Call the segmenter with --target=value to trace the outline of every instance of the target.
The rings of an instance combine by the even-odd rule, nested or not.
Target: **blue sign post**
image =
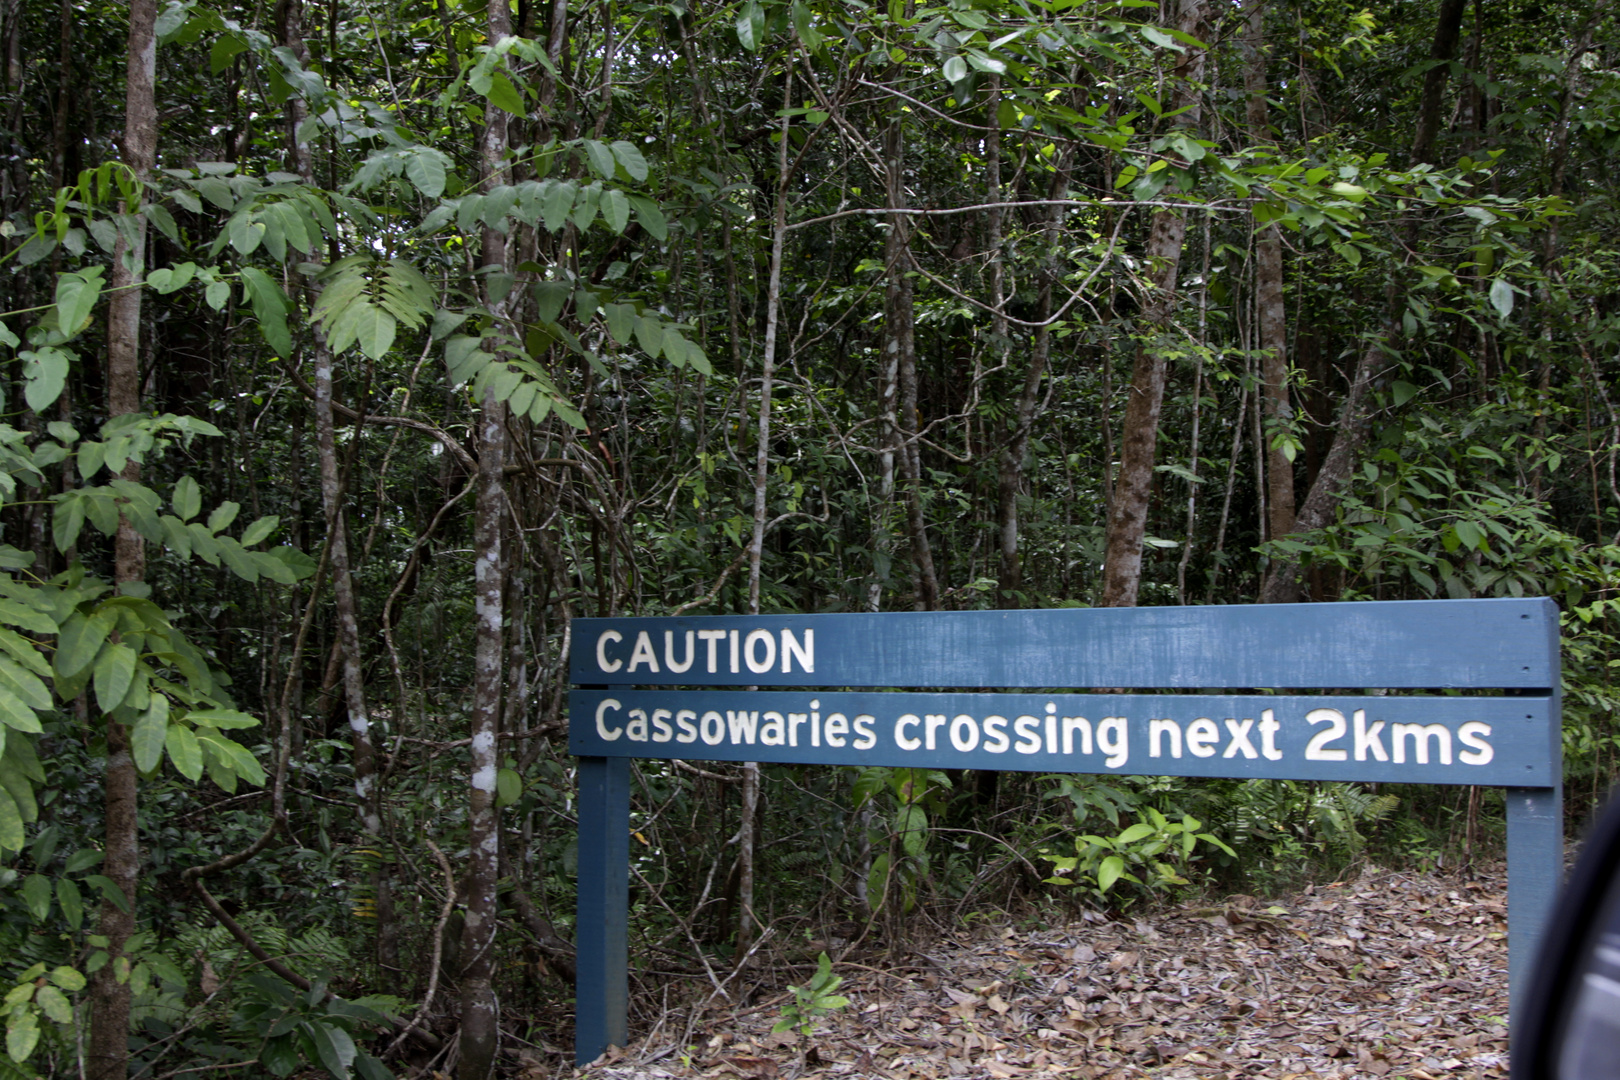
[[[575,620],[571,658],[570,748],[579,758],[580,799],[576,1059],[582,1065],[627,1038],[626,925],[630,758],[661,758],[1082,773],[1483,785],[1507,788],[1510,982],[1518,992],[1563,871],[1557,610],[1549,599],[1285,605]]]

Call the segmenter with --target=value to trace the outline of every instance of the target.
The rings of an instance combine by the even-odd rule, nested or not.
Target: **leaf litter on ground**
[[[687,1046],[670,1040],[692,1017],[666,1017],[658,1033],[583,1070],[525,1070],[525,1080],[570,1074],[600,1080],[880,1078],[891,1080],[1069,1077],[1085,1080],[1386,1077],[1390,1080],[1507,1076],[1507,972],[1505,875],[1499,866],[1475,879],[1369,869],[1354,881],[1317,886],[1275,902],[1237,895],[1220,902],[1111,915],[1094,912],[1059,930],[977,926],[925,944],[896,959],[852,954],[838,968],[850,1006],[816,1020],[809,1035],[771,1029],[780,1016],[774,1007],[714,1009],[695,1019]]]

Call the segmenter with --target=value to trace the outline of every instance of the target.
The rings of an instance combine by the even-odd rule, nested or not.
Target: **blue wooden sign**
[[[583,1064],[626,1038],[625,912],[630,758],[657,758],[1078,773],[1481,785],[1507,788],[1510,962],[1514,986],[1526,972],[1563,868],[1557,610],[1550,600],[1511,599],[1248,606],[574,620],[569,745],[580,760],[580,855],[576,1059]]]

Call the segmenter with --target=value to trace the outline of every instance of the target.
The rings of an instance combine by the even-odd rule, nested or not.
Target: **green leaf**
[[[273,515],[268,515],[255,520],[243,533],[240,542],[244,547],[251,547],[268,538],[274,531],[279,523],[279,516]]]
[[[649,313],[641,316],[637,321],[635,327],[636,340],[650,357],[656,357],[661,353],[664,330],[661,321],[654,315]]]
[[[639,149],[632,143],[619,139],[611,144],[612,154],[619,164],[632,179],[638,182],[646,181],[650,172],[648,164]]]
[[[0,598],[0,621],[21,627],[32,632],[49,635],[57,632],[56,622],[49,616],[13,600]],[[15,642],[32,649],[24,640],[15,635],[11,635]],[[12,644],[0,638],[0,644]]]
[[[64,966],[58,966],[49,973],[48,977],[50,981],[59,987],[71,993],[81,992],[88,982],[83,975],[72,967]]]
[[[8,689],[0,686],[0,723],[15,730],[31,734],[38,734],[43,730],[36,712]]]
[[[1098,884],[1101,891],[1106,892],[1124,875],[1125,864],[1123,858],[1117,855],[1111,855],[1103,859],[1098,870]]]
[[[515,804],[521,796],[523,789],[523,783],[520,775],[515,769],[503,768],[497,771],[496,786],[496,805],[503,808]]]
[[[547,190],[541,201],[541,213],[544,226],[550,232],[560,231],[566,222],[576,196],[576,189],[572,184],[557,182]]]
[[[352,1038],[342,1028],[319,1021],[309,1021],[300,1025],[309,1036],[324,1067],[336,1077],[348,1077],[357,1052]]]
[[[0,850],[20,851],[25,844],[24,820],[11,794],[0,788]]]
[[[764,36],[765,22],[764,10],[756,0],[749,0],[743,6],[737,18],[736,27],[739,43],[750,52],[757,52]]]
[[[190,710],[186,715],[186,720],[194,724],[220,729],[239,729],[259,726],[260,721],[250,714],[230,709]]]
[[[128,899],[121,888],[109,878],[103,875],[97,874],[87,876],[84,880],[89,885],[97,889],[104,898],[109,901],[122,912],[128,914],[131,910]]]
[[[374,360],[382,358],[393,344],[397,329],[396,319],[380,307],[368,304],[356,304],[352,317],[354,337],[358,342],[364,355]]]
[[[94,660],[114,625],[113,617],[99,611],[89,616],[76,612],[63,624],[58,640],[53,666],[59,676],[70,678],[87,669]]]
[[[207,527],[210,532],[217,534],[223,530],[228,528],[235,519],[240,509],[240,505],[232,501],[225,501],[212,511],[207,521]]]
[[[54,892],[51,880],[43,875],[38,873],[30,875],[25,881],[21,889],[22,896],[31,914],[36,921],[44,921],[48,916],[51,908]]]
[[[1515,297],[1513,287],[1504,279],[1498,278],[1493,281],[1489,291],[1489,300],[1502,318],[1506,319],[1511,315],[1514,307]]]
[[[1396,406],[1403,406],[1418,393],[1418,388],[1411,383],[1401,380],[1397,380],[1391,385],[1392,396]]]
[[[128,646],[120,643],[108,643],[100,652],[95,664],[93,681],[98,704],[104,713],[110,713],[122,703],[127,695],[133,679],[138,658],[136,652]]]
[[[64,273],[58,278],[56,290],[56,307],[59,329],[70,338],[77,335],[87,324],[103,287],[100,267],[80,273]]]
[[[590,166],[603,180],[612,180],[615,176],[616,164],[615,157],[610,147],[600,141],[587,139],[584,143]]]
[[[424,147],[415,147],[414,152],[405,158],[405,174],[420,194],[428,199],[436,199],[441,196],[446,186],[447,172],[444,156],[437,151]]]
[[[171,504],[177,516],[184,522],[191,521],[201,510],[201,497],[199,484],[192,476],[187,475],[180,478],[175,484],[171,499]]]
[[[960,55],[952,55],[943,66],[942,73],[945,81],[955,84],[967,76],[967,64]]]
[[[1144,823],[1138,823],[1129,827],[1116,837],[1114,842],[1119,845],[1125,845],[1135,842],[1153,834],[1155,830],[1152,825]]]
[[[7,1052],[14,1062],[22,1063],[28,1059],[37,1045],[40,1035],[36,1013],[29,1011],[23,1011],[19,1013],[14,1012],[8,1022],[7,1039]]]
[[[169,724],[166,733],[166,746],[171,761],[179,772],[189,780],[194,781],[200,779],[203,769],[203,757],[201,748],[196,737],[188,727],[178,722]]]
[[[131,739],[135,762],[139,771],[144,774],[150,774],[161,764],[169,722],[168,700],[161,694],[154,694],[149,706],[136,721],[132,733]]]
[[[74,1013],[71,1004],[58,988],[47,984],[36,989],[35,1000],[43,1012],[52,1020],[61,1024],[73,1023]],[[82,920],[82,907],[81,905],[79,919],[71,920],[77,928],[77,923]],[[70,886],[72,882],[64,882]]]
[[[519,117],[526,117],[524,98],[504,71],[496,70],[491,75],[490,86],[486,96],[490,104],[496,108]]]
[[[28,705],[37,710],[46,710],[52,708],[53,702],[50,692],[38,675],[25,669],[19,664],[5,656],[0,656],[0,684],[9,688]]]
[[[615,189],[610,189],[603,192],[600,207],[603,218],[614,233],[622,234],[628,224],[630,211],[630,204],[624,193]]]
[[[71,354],[63,350],[52,347],[43,347],[37,350],[25,350],[19,354],[25,379],[24,398],[30,409],[41,414],[60,397],[70,368]]]

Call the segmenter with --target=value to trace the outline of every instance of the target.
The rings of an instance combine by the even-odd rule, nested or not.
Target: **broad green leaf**
[[[224,501],[212,511],[207,521],[207,527],[210,532],[217,534],[223,530],[228,528],[235,519],[240,509],[240,505],[232,501]]]
[[[150,705],[137,720],[133,728],[131,739],[135,762],[139,771],[144,774],[151,774],[161,763],[166,741],[169,719],[168,700],[161,694],[154,694]]]
[[[44,921],[48,916],[51,908],[54,892],[51,880],[42,874],[35,873],[28,876],[22,885],[21,894],[31,914],[36,921]]]
[[[597,140],[587,139],[584,143],[590,166],[595,173],[605,180],[612,180],[615,175],[616,165],[615,156],[609,146]]]
[[[0,788],[0,849],[14,851],[19,851],[24,847],[25,841],[24,823],[20,812],[15,802],[9,793]]]
[[[324,1067],[333,1075],[339,1077],[348,1077],[357,1052],[353,1040],[345,1030],[337,1026],[314,1020],[300,1025],[309,1036]]]
[[[615,342],[621,345],[627,344],[631,341],[636,325],[636,311],[633,304],[607,304],[602,306],[602,312],[610,333]]]
[[[7,656],[0,656],[0,684],[10,689],[29,706],[37,710],[45,710],[52,707],[53,701],[49,690],[39,676],[27,670]]]
[[[961,56],[955,55],[946,60],[942,70],[943,77],[946,81],[955,84],[967,76],[967,65]]]
[[[12,1014],[12,1018],[8,1021],[7,1038],[7,1052],[14,1062],[24,1063],[30,1056],[38,1043],[40,1032],[38,1027],[37,1014],[30,1010]]]
[[[750,52],[757,52],[763,40],[765,25],[765,15],[762,6],[754,0],[749,0],[743,6],[737,18],[736,27],[739,43]]]
[[[446,185],[447,173],[444,158],[439,152],[418,146],[405,160],[405,174],[420,194],[428,199],[438,199],[442,194]]]
[[[41,414],[60,397],[69,371],[72,355],[64,350],[52,347],[43,347],[36,350],[26,350],[18,354],[22,362],[22,369],[25,380],[24,397],[30,409]]]
[[[1116,854],[1103,858],[1098,870],[1098,884],[1101,891],[1106,892],[1124,875],[1125,869],[1124,859]]]
[[[9,630],[0,629],[0,648],[35,673],[43,677],[50,677],[51,671],[49,663],[34,645],[21,635]]]
[[[135,651],[128,646],[120,643],[108,643],[100,652],[95,664],[93,682],[98,703],[103,713],[110,713],[122,703],[127,695],[134,675],[138,657]]]
[[[201,496],[199,484],[193,476],[187,475],[180,478],[175,484],[171,500],[172,507],[181,521],[189,521],[199,513],[201,508]]]
[[[50,616],[10,599],[0,598],[0,621],[21,627],[32,632],[49,635],[57,632],[56,622]],[[23,639],[12,634],[15,643],[31,649]],[[8,649],[12,643],[0,640],[0,644],[6,644]]]
[[[172,722],[167,728],[165,741],[169,756],[176,769],[189,780],[194,781],[200,779],[203,769],[203,758],[202,751],[197,739],[190,729],[182,723]]]
[[[1400,406],[1404,405],[1418,393],[1418,388],[1412,384],[1403,380],[1395,380],[1391,387],[1392,395],[1395,405]]]
[[[34,999],[43,1012],[52,1020],[61,1024],[73,1023],[74,1015],[72,1006],[59,989],[48,984],[38,987]],[[82,918],[82,905],[78,917],[69,919],[70,924],[76,929]],[[60,884],[73,885],[65,881]]]
[[[86,670],[96,657],[114,625],[113,618],[104,612],[99,611],[89,616],[76,612],[63,624],[58,640],[53,666],[59,676],[70,678]]]
[[[610,145],[613,155],[631,178],[638,182],[646,181],[650,172],[648,164],[641,152],[634,144],[623,140],[617,140]]]
[[[663,329],[662,322],[654,315],[649,313],[641,316],[637,321],[635,327],[635,336],[642,349],[651,357],[658,357],[662,349]]]
[[[504,768],[497,771],[496,786],[496,805],[503,808],[514,804],[521,797],[523,786],[520,774],[514,769]]]
[[[551,232],[559,232],[566,223],[576,197],[576,189],[571,183],[557,182],[547,190],[541,201],[541,214],[544,227]]]
[[[259,726],[260,721],[251,715],[240,711],[228,709],[190,710],[185,717],[191,723],[219,729],[239,729]]]
[[[10,690],[0,686],[0,723],[15,730],[31,734],[38,734],[43,730],[36,712]]]
[[[69,992],[78,992],[83,990],[88,983],[83,975],[72,967],[58,966],[49,973],[48,977],[52,983]]]
[[[395,318],[379,306],[367,304],[357,304],[351,316],[354,336],[364,354],[371,359],[381,359],[392,345],[396,335],[397,325]]]
[[[613,232],[622,234],[628,224],[630,211],[630,204],[624,193],[615,189],[610,189],[603,192],[600,207],[603,218]]]
[[[1511,315],[1514,308],[1515,296],[1513,288],[1505,279],[1498,278],[1493,281],[1489,291],[1490,302],[1502,318],[1506,319]]]
[[[514,85],[505,72],[498,70],[492,73],[489,92],[485,95],[492,106],[519,117],[526,117],[526,109],[522,94]]]
[[[103,286],[100,267],[81,273],[65,273],[59,276],[56,289],[56,309],[58,316],[58,324],[63,334],[72,337],[77,335],[88,322]]]
[[[274,531],[279,523],[279,516],[274,515],[262,516],[247,527],[242,536],[240,542],[244,547],[251,547],[268,538]]]

